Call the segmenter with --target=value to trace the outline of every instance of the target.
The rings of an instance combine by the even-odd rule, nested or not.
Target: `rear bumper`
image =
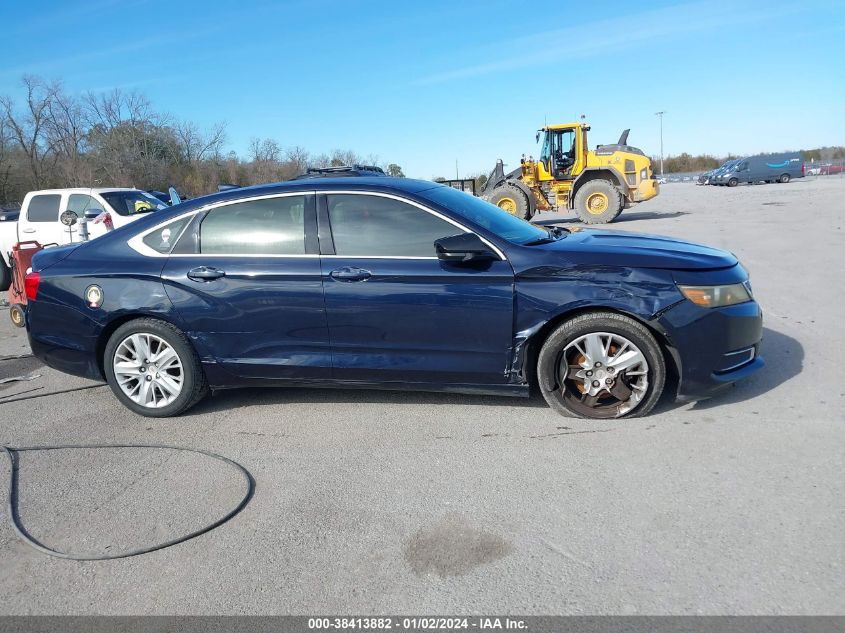
[[[101,328],[89,318],[75,310],[64,306],[34,301],[28,303],[26,313],[28,339],[34,356],[39,359],[47,366],[62,372],[99,381],[105,380],[97,361],[97,349]],[[37,329],[31,326],[33,313],[39,323]]]
[[[697,400],[716,395],[722,390],[760,370],[766,364],[759,352],[763,333],[762,322],[762,312],[759,305],[754,301],[718,309],[702,309],[687,301],[683,301],[663,315],[659,321],[670,344],[670,350],[678,370],[678,386],[677,397],[681,400]]]
[[[634,190],[633,197],[634,202],[641,202],[656,197],[659,193],[659,189],[660,185],[656,179],[648,179],[640,182],[637,188]]]

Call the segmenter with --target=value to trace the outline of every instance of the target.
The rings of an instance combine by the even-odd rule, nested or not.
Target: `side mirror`
[[[61,214],[59,218],[61,223],[66,226],[72,226],[76,224],[78,220],[78,214],[71,210],[66,210]]]
[[[465,233],[438,239],[434,243],[439,261],[455,264],[478,263],[492,261],[498,259],[497,254],[474,233]]]
[[[85,218],[91,220],[89,219],[94,219],[100,215],[104,210],[97,208],[90,208],[85,211]]]

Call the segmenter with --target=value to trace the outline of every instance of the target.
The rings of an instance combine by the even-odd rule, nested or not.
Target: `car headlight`
[[[682,294],[689,300],[700,307],[707,308],[723,307],[743,303],[751,300],[750,285],[738,283],[729,285],[711,286],[677,286]]]

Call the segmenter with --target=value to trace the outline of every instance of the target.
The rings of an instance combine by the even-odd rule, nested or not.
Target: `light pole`
[[[659,117],[660,123],[660,150],[661,176],[665,175],[664,174],[664,161],[663,138],[663,116],[665,113],[665,111],[659,111],[654,114]]]

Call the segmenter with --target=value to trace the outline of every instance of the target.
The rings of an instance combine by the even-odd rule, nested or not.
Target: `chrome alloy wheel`
[[[181,393],[184,381],[184,372],[182,362],[174,348],[163,339],[151,333],[134,333],[123,340],[116,349],[113,360],[113,367],[115,378],[121,390],[135,403],[148,408],[160,408],[172,403]]]
[[[563,386],[564,396],[570,407],[590,417],[612,418],[621,416],[633,410],[644,398],[648,390],[648,377],[649,367],[645,355],[628,339],[620,335],[606,332],[592,332],[575,339],[565,347],[559,362],[559,384]]]

